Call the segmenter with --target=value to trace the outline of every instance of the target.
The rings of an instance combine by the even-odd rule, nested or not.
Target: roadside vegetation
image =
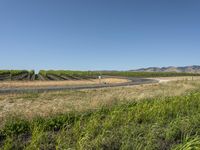
[[[101,109],[94,111],[88,111],[80,113],[78,112],[74,112],[43,118],[35,118],[30,121],[17,118],[8,121],[2,129],[0,133],[1,147],[5,149],[66,149],[70,148],[75,149],[134,149],[141,150],[146,149],[151,150],[162,149],[199,149],[200,145],[199,141],[200,137],[200,92],[193,92],[184,96],[180,96],[160,98],[145,99],[137,102],[131,102],[127,104],[116,105],[109,107],[102,107]]]
[[[200,142],[200,80],[191,81],[185,80],[183,81],[175,81],[167,83],[148,85],[143,85],[132,87],[125,87],[96,90],[67,91],[46,93],[3,95],[0,96],[0,106],[2,114],[9,114],[6,118],[2,119],[0,130],[0,146],[4,149],[94,149],[145,149],[149,150],[164,149],[200,149]],[[6,112],[2,106],[8,107]],[[11,114],[19,112],[17,116]],[[21,107],[21,114],[19,113]]]

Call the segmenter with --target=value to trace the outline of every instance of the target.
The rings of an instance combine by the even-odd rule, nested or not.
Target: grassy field
[[[158,84],[148,85],[142,85],[126,87],[106,88],[102,89],[90,90],[68,91],[61,91],[40,93],[6,94],[0,95],[0,124],[5,121],[7,117],[15,115],[20,116],[27,118],[33,118],[36,116],[48,116],[54,114],[63,113],[71,111],[86,111],[91,109],[95,110],[103,106],[110,106],[114,103],[125,103],[130,101],[134,101],[147,98],[166,96],[173,96],[180,95],[192,90],[198,89],[200,84],[199,78],[194,78],[194,81],[189,81],[190,78],[186,78],[178,77],[179,81],[176,81]],[[176,79],[177,80],[177,78],[172,78],[173,80]],[[169,80],[169,78],[166,79]]]
[[[99,79],[91,79],[89,80],[73,80],[55,81],[23,81],[4,81],[0,82],[0,88],[17,88],[22,87],[29,88],[40,87],[44,87],[55,86],[53,87],[59,86],[63,86],[80,85],[85,85],[98,84],[100,83]],[[130,81],[126,79],[114,78],[102,78],[101,81],[101,83],[111,84],[114,83],[119,83],[130,82]]]
[[[200,148],[200,80],[183,80],[151,85],[144,85],[129,87],[112,88],[93,90],[69,91],[28,94],[8,94],[0,96],[0,112],[1,116],[0,139],[0,146],[4,149],[69,149],[67,148],[76,149],[144,149],[150,150],[161,149],[196,149]]]

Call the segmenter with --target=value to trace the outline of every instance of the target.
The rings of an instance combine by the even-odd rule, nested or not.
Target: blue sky
[[[200,65],[200,0],[0,0],[0,69],[61,69],[84,70],[95,70],[109,69],[122,70],[153,66],[173,66]]]

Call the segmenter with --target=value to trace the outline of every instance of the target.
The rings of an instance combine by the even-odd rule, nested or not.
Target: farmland
[[[27,80],[42,80],[46,81],[47,80],[57,81],[70,80],[74,80],[95,79],[99,77],[97,76],[116,76],[135,77],[166,77],[185,76],[199,76],[200,74],[196,73],[186,73],[166,72],[140,72],[120,71],[81,71],[61,70],[40,70],[38,74],[37,73],[36,75],[34,70],[29,71],[27,70],[0,70],[0,80]]]
[[[182,73],[172,72],[138,72],[122,71],[108,71],[104,72],[101,72],[102,75],[118,76],[134,77],[170,77],[185,76],[199,76],[199,74],[197,73],[186,73],[180,72]]]
[[[53,70],[45,71],[46,70],[42,70],[40,71],[39,72],[39,77],[42,77],[39,79],[46,80],[44,79],[49,80],[73,80],[90,79],[96,78],[101,74],[100,72],[90,71],[77,71],[61,70],[56,70],[58,71]]]
[[[6,81],[4,80],[35,80],[35,74],[33,70],[29,71],[25,70],[0,70],[0,81],[2,80]]]
[[[96,78],[101,75],[102,76],[117,76],[134,77],[165,77],[182,76],[199,76],[200,74],[194,73],[185,73],[167,72],[139,72],[121,71],[78,71],[56,70],[58,71],[53,70],[45,71],[46,70],[41,70],[38,74],[45,78],[43,79],[58,80],[63,80],[76,79],[74,80],[83,79]]]

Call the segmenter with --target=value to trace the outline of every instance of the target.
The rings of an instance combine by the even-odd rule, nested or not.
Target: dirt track
[[[157,83],[160,82],[154,79],[137,78],[127,77],[116,77],[119,78],[130,80],[130,82],[119,83],[105,84],[101,83],[103,84],[84,85],[79,85],[61,86],[56,86],[40,87],[36,87],[28,88],[24,87],[16,88],[6,88],[0,89],[0,93],[17,93],[34,92],[44,92],[51,91],[68,90],[72,90],[89,89],[103,88],[110,87],[127,86],[134,85],[149,84],[153,83]]]

